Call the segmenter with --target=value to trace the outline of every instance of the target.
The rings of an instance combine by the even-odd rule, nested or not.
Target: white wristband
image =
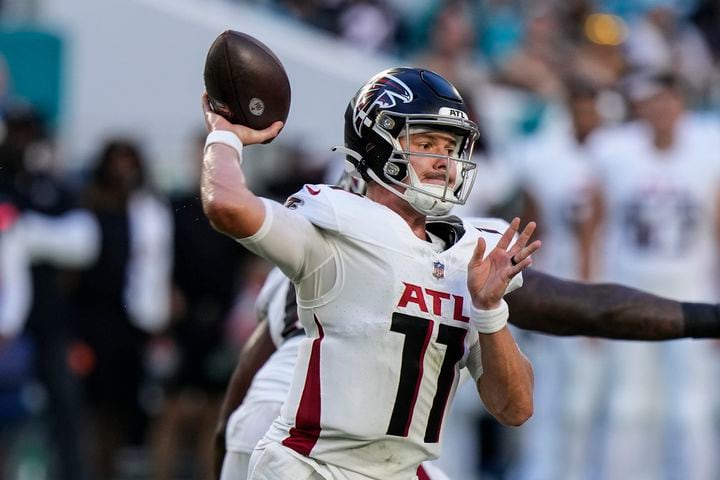
[[[494,333],[502,329],[507,323],[509,316],[509,309],[507,303],[502,299],[500,305],[494,309],[490,310],[485,310],[477,309],[471,302],[470,311],[470,320],[479,333],[488,334]]]
[[[216,130],[209,133],[206,140],[204,149],[206,150],[211,144],[222,144],[230,147],[234,149],[238,156],[238,163],[242,164],[242,154],[243,144],[239,137],[232,132],[225,130]]]

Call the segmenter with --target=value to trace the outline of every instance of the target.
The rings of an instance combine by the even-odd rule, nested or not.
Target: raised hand
[[[202,94],[202,107],[208,132],[219,130],[224,130],[233,132],[241,141],[245,146],[255,144],[264,143],[276,137],[280,132],[284,124],[280,121],[275,122],[267,128],[263,130],[255,130],[245,126],[231,123],[223,117],[213,112],[209,104],[207,92]]]
[[[511,245],[513,238],[517,232],[520,225],[520,219],[516,217],[504,233],[494,249],[485,257],[486,244],[483,238],[479,239],[472,257],[468,265],[468,287],[473,304],[476,308],[484,310],[491,310],[498,307],[512,278],[532,263],[530,255],[540,248],[541,242],[537,240],[528,245],[527,244],[536,227],[535,222],[530,222],[524,229],[515,242]]]

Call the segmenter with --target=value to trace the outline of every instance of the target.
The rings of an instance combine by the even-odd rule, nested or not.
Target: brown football
[[[210,47],[206,59],[204,71],[204,81],[211,108],[234,124],[240,124],[255,129],[264,129],[279,120],[285,122],[289,112],[291,96],[290,84],[284,68],[280,61],[270,49],[258,40],[246,34],[228,29],[219,35]]]

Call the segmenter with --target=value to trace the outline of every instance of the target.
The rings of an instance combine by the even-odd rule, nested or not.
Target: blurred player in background
[[[591,152],[597,168],[604,200],[604,239],[603,278],[672,298],[687,301],[717,301],[718,250],[720,246],[720,129],[716,123],[685,111],[681,85],[673,75],[649,72],[629,76],[625,89],[638,121],[601,133],[592,139]],[[612,382],[610,391],[606,465],[608,477],[711,479],[719,477],[715,452],[718,445],[716,371],[717,353],[713,345],[684,342],[673,342],[661,345],[616,343],[612,345]]]
[[[172,199],[174,221],[173,302],[173,318],[166,341],[157,346],[177,355],[173,368],[168,373],[165,403],[153,430],[154,479],[159,480],[177,479],[177,472],[189,457],[199,478],[209,478],[211,474],[211,443],[224,389],[233,367],[232,359],[226,358],[229,344],[224,341],[224,327],[236,294],[241,285],[242,269],[250,257],[245,249],[239,248],[236,242],[212,229],[203,213],[199,190],[193,190]],[[195,185],[199,185],[200,168],[205,137],[204,133],[192,151]]]
[[[121,448],[138,441],[144,422],[144,413],[140,403],[140,392],[144,374],[145,348],[150,337],[165,328],[169,318],[172,250],[172,216],[167,204],[151,190],[143,155],[133,140],[111,139],[101,148],[83,196],[84,205],[96,218],[101,234],[98,259],[78,273],[73,294],[78,336],[84,343],[88,358],[84,380],[89,408],[86,416],[91,444],[89,448],[95,476],[99,478],[112,478],[117,469],[116,458]]]
[[[28,290],[22,289],[10,294],[18,297],[2,300],[6,306],[22,300],[23,295],[30,303],[28,312],[15,311],[14,318],[6,317],[0,321],[0,335],[26,345],[31,349],[32,371],[47,395],[47,408],[42,411],[46,433],[58,466],[58,474],[61,479],[84,480],[87,475],[82,454],[81,431],[82,412],[79,385],[68,354],[71,344],[72,317],[66,297],[65,269],[85,268],[97,259],[100,231],[90,212],[79,208],[75,198],[56,176],[56,159],[52,138],[42,114],[26,104],[5,112],[6,135],[0,146],[0,191],[11,200],[11,205],[5,205],[4,218],[9,228],[6,241],[13,245],[12,260],[16,267],[14,273],[8,272],[2,280],[8,288],[22,280],[25,268],[30,268],[30,284]],[[14,207],[17,217],[12,220]]]
[[[532,222],[513,243],[520,221],[516,218],[504,234],[474,229],[457,220],[426,223],[427,215],[445,215],[455,203],[464,203],[476,172],[470,156],[476,132],[454,87],[436,73],[414,69],[392,69],[374,76],[351,101],[346,113],[346,146],[342,151],[369,182],[367,198],[323,186],[307,186],[288,200],[286,209],[255,197],[247,188],[237,162],[243,143],[258,143],[276,136],[280,123],[260,132],[230,124],[204,107],[210,132],[205,158],[203,197],[206,213],[216,227],[272,261],[296,283],[300,320],[309,335],[300,345],[296,374],[282,412],[251,457],[250,478],[387,477],[415,479],[420,462],[438,456],[442,419],[458,382],[458,367],[468,365],[488,410],[504,424],[519,425],[532,413],[532,369],[507,330],[507,305],[501,300],[507,290],[519,287],[519,272],[530,263],[529,255],[540,246],[538,242],[526,245],[534,227]],[[493,249],[484,257],[488,241]]]
[[[587,140],[602,124],[603,120],[597,109],[598,89],[590,79],[574,76],[565,80],[567,117],[546,127],[516,149],[511,159],[517,163],[516,170],[524,205],[523,217],[538,222],[538,235],[544,246],[534,260],[536,268],[560,278],[590,281],[594,233],[596,226],[599,197],[592,164],[587,151]],[[592,425],[601,405],[602,382],[604,378],[605,351],[602,342],[583,339],[559,339],[525,332],[517,338],[533,363],[538,377],[544,379],[536,385],[536,407],[545,414],[535,417],[520,430],[520,456],[518,468],[518,478],[580,478],[592,468],[594,459],[589,457]]]

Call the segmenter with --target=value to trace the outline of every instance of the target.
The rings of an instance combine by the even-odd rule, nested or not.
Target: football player
[[[720,333],[715,304],[682,304],[618,285],[593,285],[563,280],[531,269],[524,272],[524,286],[506,297],[511,313],[509,321],[523,328],[561,336],[582,335],[608,338],[656,341],[682,337],[716,338]],[[277,416],[289,390],[297,355],[298,345],[305,335],[297,316],[294,287],[277,268],[268,277],[256,305],[259,322],[251,337],[241,351],[236,369],[228,386],[217,429],[215,445],[216,478],[222,464],[222,480],[246,476],[250,453]],[[423,464],[429,479],[445,478],[431,465]]]
[[[681,80],[669,73],[638,72],[626,78],[624,91],[637,117],[636,121],[601,131],[593,139],[590,150],[603,198],[601,243],[607,253],[601,261],[603,280],[619,282],[670,298],[695,301],[711,301],[717,298],[718,252],[720,245],[720,129],[716,118],[686,110]],[[659,344],[613,343],[608,350],[608,368],[615,372],[605,391],[608,400],[604,444],[608,477],[628,476],[654,478],[692,478],[698,480],[719,478],[720,464],[712,453],[718,449],[718,428],[713,419],[717,410],[718,393],[712,386],[717,375],[717,347],[711,343],[683,341]]]
[[[283,124],[277,122],[262,132],[231,124],[209,110],[206,95],[203,103],[208,130],[201,192],[206,214],[215,227],[278,266],[295,284],[299,319],[308,336],[298,346],[297,366],[288,396],[277,419],[252,454],[249,479],[290,478],[415,479],[419,463],[439,455],[441,422],[456,390],[461,366],[469,368],[486,408],[504,425],[521,425],[532,413],[532,368],[507,329],[508,308],[502,296],[522,285],[521,271],[531,263],[530,255],[540,247],[539,241],[528,243],[535,225],[531,223],[517,236],[520,220],[516,218],[504,232],[481,230],[456,219],[427,222],[427,215],[444,215],[467,198],[477,171],[471,159],[478,128],[468,118],[462,98],[448,81],[427,69],[400,68],[383,71],[363,86],[350,102],[345,117],[345,152],[350,163],[368,182],[367,197],[320,185],[307,185],[287,201],[286,207],[255,196],[246,186],[240,165],[243,144],[261,143],[276,136]]]

